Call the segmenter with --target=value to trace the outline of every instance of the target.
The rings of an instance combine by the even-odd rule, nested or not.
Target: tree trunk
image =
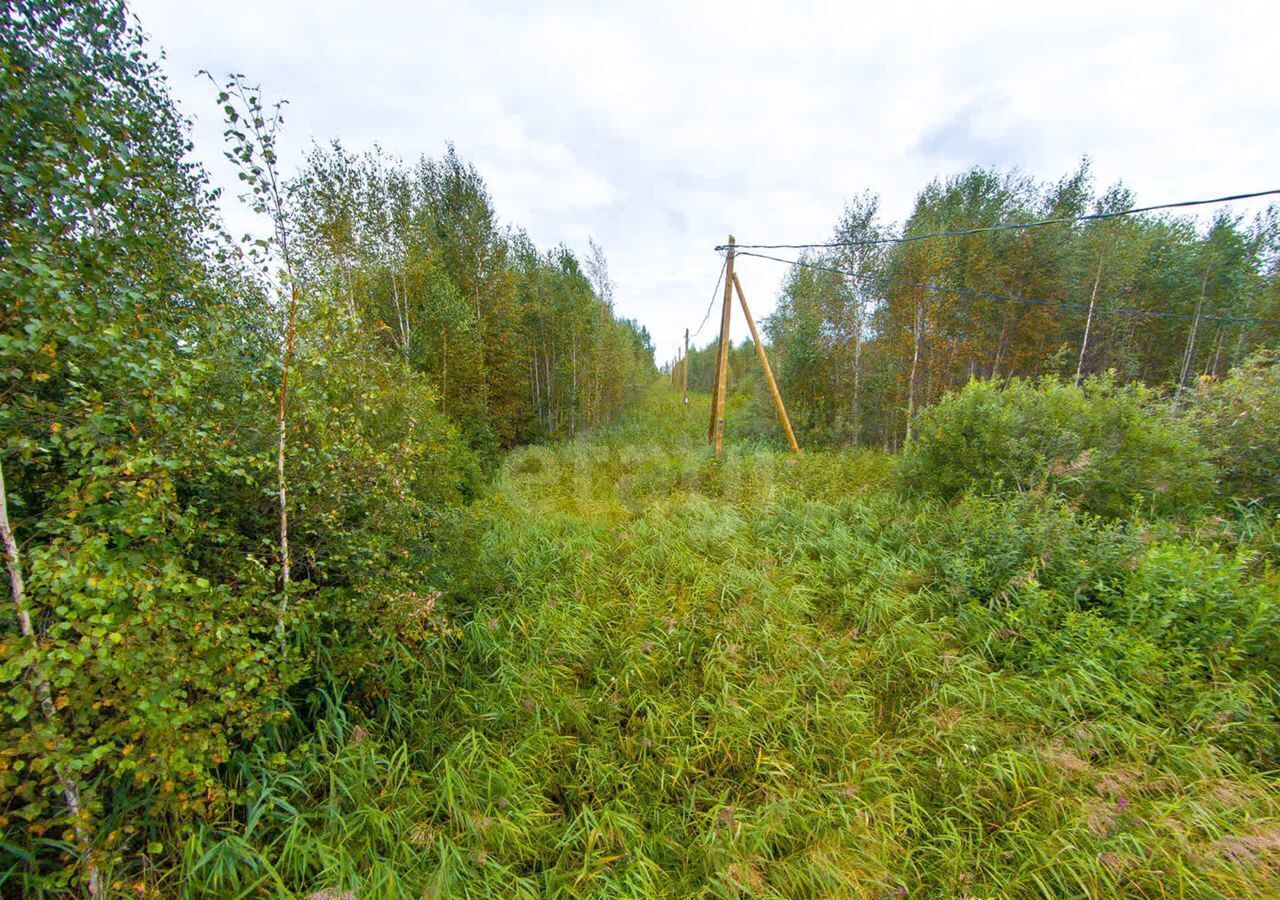
[[[1186,382],[1193,363],[1199,323],[1207,290],[1208,268],[1206,270],[1202,283],[1202,289],[1197,303],[1191,331],[1190,331],[1179,378],[1177,395],[1180,397],[1186,386]]]
[[[480,362],[482,382],[482,407],[486,424],[489,422],[489,383],[488,360],[485,353],[488,343],[486,339],[481,307],[479,291],[477,286],[475,294],[476,321],[480,346]]]
[[[281,569],[281,598],[278,611],[277,630],[280,640],[284,640],[284,621],[288,606],[288,591],[290,583],[291,565],[288,532],[287,484],[285,467],[287,444],[287,416],[288,382],[294,347],[297,293],[290,270],[289,300],[287,305],[284,344],[282,350],[282,371],[279,395],[278,420],[277,470],[279,513],[279,534]]]
[[[547,392],[547,413],[546,417],[548,434],[553,433],[554,429],[553,421],[554,415],[554,384],[551,374],[551,357],[552,353],[550,349],[544,349],[544,368],[546,380]],[[546,340],[544,336],[544,345],[546,344]]]
[[[916,311],[913,346],[913,358],[910,373],[906,423],[904,443],[909,442],[911,437],[911,429],[915,403],[915,392],[923,326],[923,302],[918,299]]]
[[[861,430],[860,399],[861,359],[862,343],[861,339],[862,325],[862,311],[860,303],[855,305],[854,340],[853,389],[852,396],[853,434],[853,446],[860,446]]]
[[[1215,350],[1206,365],[1205,374],[1216,379],[1218,376],[1218,368],[1221,355],[1223,340],[1223,330],[1221,325],[1219,325]]]
[[[533,389],[534,409],[534,416],[541,416],[541,396],[538,373],[537,352],[536,347],[532,350],[531,357],[531,381]]]
[[[393,289],[393,300],[397,317],[397,326],[399,330],[402,355],[408,358],[411,335],[411,330],[409,314],[409,302],[407,282],[402,279],[404,289],[402,293],[398,288],[394,271],[390,275]]]
[[[354,281],[351,272],[351,266],[350,261],[345,251],[343,251],[340,258],[343,271],[343,275],[347,291],[346,302],[347,300],[348,313],[354,323],[358,316],[355,300],[355,292]]]
[[[1082,378],[1083,367],[1086,355],[1093,317],[1095,313],[1098,291],[1106,253],[1105,248],[1100,255],[1098,267],[1092,289],[1089,309],[1087,315],[1074,385],[1079,386]]]
[[[1232,353],[1228,368],[1233,368],[1239,365],[1244,351],[1246,335],[1250,327],[1248,323],[1241,323],[1239,335],[1235,348]],[[1246,293],[1244,312],[1244,316],[1247,317],[1252,314],[1252,306],[1251,299]]]
[[[996,351],[990,373],[988,378],[995,379],[999,371],[999,367],[1002,360],[1003,352],[1006,344],[1009,327],[1008,315],[1005,315],[1003,322],[1001,334],[998,340]]]
[[[0,466],[0,538],[3,542],[11,596],[21,636],[36,645],[36,658],[26,675],[34,695],[46,720],[58,732],[57,708],[53,700],[51,687],[39,667],[39,641],[35,633],[27,606],[20,554],[8,515],[7,497],[2,466]],[[85,866],[89,895],[95,898],[102,895],[98,872],[92,857],[91,847],[85,828],[85,812],[77,782],[63,771],[62,767],[55,767],[55,773],[61,785],[65,802],[72,821],[72,829]]]

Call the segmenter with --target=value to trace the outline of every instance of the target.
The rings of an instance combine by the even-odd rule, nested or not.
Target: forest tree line
[[[1274,207],[1248,222],[1224,209],[1203,229],[1191,217],[1147,214],[903,242],[890,240],[922,234],[1115,212],[1136,206],[1134,195],[1123,186],[1096,194],[1087,162],[1059,183],[1042,185],[1020,174],[976,169],[927,185],[901,228],[882,219],[877,196],[862,193],[847,205],[828,241],[843,246],[805,251],[788,272],[776,310],[765,323],[778,377],[795,429],[809,442],[900,447],[917,412],[970,380],[1053,375],[1073,382],[1109,370],[1120,383],[1137,382],[1171,391],[1223,377],[1259,349],[1280,344],[1280,215]],[[750,349],[734,348],[730,381],[763,392]],[[690,352],[690,386],[707,391],[713,365],[712,347]],[[948,293],[947,289],[1003,295],[1032,303]],[[765,271],[765,263],[745,257],[753,273]],[[758,408],[768,415],[769,399],[762,392]]]
[[[612,420],[651,369],[651,337],[643,326],[613,314],[613,288],[603,250],[592,240],[584,262],[563,246],[541,252],[524,231],[502,228],[483,180],[450,146],[443,158],[406,165],[378,151],[355,156],[336,143],[314,149],[294,187],[288,222],[302,252],[301,282],[307,290],[326,294],[387,348],[426,376],[437,391],[441,410],[457,422],[474,445],[487,455],[522,443],[565,435]]]

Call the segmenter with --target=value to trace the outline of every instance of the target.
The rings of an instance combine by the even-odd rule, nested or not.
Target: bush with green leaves
[[[1001,496],[968,495],[936,512],[920,539],[929,560],[925,573],[969,635],[982,638],[985,653],[996,664],[1053,680],[1062,677],[1077,686],[1068,702],[1100,717],[1118,709],[1161,713],[1187,733],[1195,733],[1262,770],[1280,761],[1280,721],[1275,704],[1280,662],[1272,636],[1280,622],[1280,578],[1250,549],[1220,545],[1216,533],[1190,540],[1167,522],[1116,522],[1072,511],[1063,497],[1026,493]]]
[[[1195,396],[1192,412],[1203,441],[1210,448],[1223,484],[1230,495],[1248,501],[1257,501],[1271,507],[1280,506],[1280,355],[1273,351],[1262,351],[1234,370],[1221,383],[1204,382]]]
[[[272,702],[294,677],[294,667],[269,648],[271,575],[241,558],[216,579],[192,559],[192,549],[225,525],[183,499],[185,481],[253,479],[258,462],[189,418],[214,373],[198,347],[202,327],[223,312],[226,283],[206,242],[209,206],[200,174],[184,164],[184,128],[124,11],[66,3],[5,3],[0,41],[0,143],[5,147],[0,193],[4,229],[0,254],[0,371],[4,375],[0,430],[9,507],[27,578],[25,601],[36,633],[24,636],[8,616],[0,633],[0,677],[4,698],[0,728],[0,792],[9,798],[3,817],[3,842],[27,861],[22,869],[49,872],[52,886],[66,886],[81,873],[65,865],[77,830],[95,835],[95,853],[115,853],[126,840],[96,827],[111,809],[146,807],[154,818],[197,815],[225,795],[212,772],[236,745],[273,721]],[[80,787],[81,816],[71,816],[63,799],[68,784]],[[146,847],[146,835],[134,828],[133,847]],[[47,689],[50,706],[34,702]]]
[[[434,578],[441,568],[435,535],[476,487],[477,466],[423,375],[368,341],[330,298],[309,294],[301,317],[288,416],[293,432],[287,455],[296,573],[286,614],[281,616],[274,461],[280,374],[278,311],[233,247],[214,237],[216,220],[201,172],[185,164],[185,128],[126,14],[119,6],[17,0],[4,4],[0,34],[0,208],[6,226],[0,234],[0,445],[17,562],[26,578],[20,607],[34,627],[24,635],[18,614],[0,623],[0,894],[73,889],[107,860],[155,858],[192,821],[231,814],[240,790],[225,774],[232,759],[282,727],[305,693],[337,671],[358,671],[385,657],[389,645],[430,639],[440,628],[432,614]]]
[[[1159,515],[1192,513],[1202,507],[1211,495],[1213,471],[1194,429],[1173,416],[1151,391],[1137,384],[1118,386],[1106,376],[1087,379],[1081,388],[1052,377],[1036,380],[974,381],[921,413],[913,426],[913,436],[903,455],[901,473],[904,488],[913,493],[951,499],[967,491],[1014,491],[1049,490],[1069,498],[1078,508],[1110,517],[1124,516],[1136,511]]]

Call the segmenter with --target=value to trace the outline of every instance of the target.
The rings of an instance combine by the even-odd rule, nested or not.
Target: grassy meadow
[[[663,387],[626,423],[586,439],[517,451],[457,529],[457,579],[427,611],[435,637],[383,669],[352,679],[350,695],[331,698],[313,740],[243,767],[246,823],[200,826],[186,842],[181,869],[156,880],[195,895],[353,897],[971,897],[1239,897],[1280,895],[1280,795],[1268,773],[1276,757],[1275,692],[1267,676],[1279,584],[1260,537],[1220,520],[1097,519],[1053,493],[1035,490],[938,502],[903,491],[894,457],[868,451],[817,451],[795,457],[760,446],[732,442],[718,463],[704,446],[706,402],[683,406]]]

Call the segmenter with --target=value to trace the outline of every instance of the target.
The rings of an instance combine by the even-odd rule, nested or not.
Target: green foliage
[[[792,268],[767,326],[783,391],[804,444],[871,444],[895,449],[904,442],[914,413],[974,378],[1057,375],[1077,382],[1090,374],[1114,372],[1118,383],[1137,382],[1159,389],[1185,387],[1202,375],[1217,379],[1259,347],[1275,347],[1280,340],[1279,227],[1275,206],[1250,222],[1222,212],[1202,229],[1192,219],[1144,214],[1029,229],[1009,229],[892,244],[881,243],[893,238],[1121,211],[1140,204],[1122,183],[1097,194],[1087,160],[1057,183],[1039,184],[1019,173],[976,168],[934,181],[919,192],[912,213],[900,227],[882,223],[874,195],[856,195],[831,234],[832,248],[811,252]],[[1029,299],[1029,304],[990,295]]]
[[[994,663],[1051,680],[1072,671],[1067,704],[1091,716],[1108,717],[1118,708],[1142,715],[1171,714],[1187,737],[1209,742],[1265,770],[1280,757],[1274,686],[1280,663],[1272,638],[1280,610],[1277,575],[1249,549],[1185,540],[1163,523],[1111,523],[1073,512],[1063,499],[1051,495],[1021,494],[1002,497],[967,496],[944,510],[928,547],[937,584],[971,635],[985,642],[984,651]]]
[[[496,465],[499,452],[522,442],[566,436],[615,419],[653,374],[652,347],[644,328],[613,313],[606,262],[597,246],[587,274],[566,247],[542,253],[523,234],[503,232],[481,176],[450,147],[441,160],[423,158],[412,168],[378,153],[354,156],[336,144],[313,150],[304,170],[294,182],[290,217],[310,287],[348,309],[350,325],[428,378],[446,411],[488,465]]]
[[[1149,391],[1135,384],[1117,387],[1109,377],[1093,377],[1079,388],[1050,377],[1039,381],[1012,379],[1007,383],[974,381],[920,414],[904,454],[901,473],[904,487],[917,493],[952,498],[968,490],[1051,490],[1069,498],[1083,509],[1107,516],[1123,516],[1136,509],[1159,515],[1190,513],[1202,507],[1210,495],[1213,475],[1204,450],[1191,427],[1173,417]]]
[[[437,534],[478,487],[477,463],[439,407],[428,379],[350,329],[344,310],[316,295],[302,309],[288,418],[293,432],[288,459],[297,579],[283,648],[275,637],[278,602],[274,454],[281,322],[259,273],[217,235],[202,174],[184,164],[184,129],[123,11],[75,4],[9,3],[3,33],[3,206],[0,445],[35,639],[22,638],[12,615],[0,627],[0,789],[9,799],[0,817],[6,863],[0,870],[4,892],[71,888],[85,873],[73,865],[72,823],[91,834],[94,861],[151,859],[193,820],[224,816],[240,801],[225,771],[234,755],[284,729],[292,700],[312,683],[380,661],[393,641],[430,640],[439,631],[432,582],[441,572]],[[77,783],[85,809],[78,823],[67,815],[63,786]],[[41,715],[32,683],[48,683],[54,714]]]
[[[1259,502],[1273,508],[1280,504],[1280,359],[1275,352],[1261,352],[1230,373],[1223,382],[1204,382],[1194,399],[1193,416],[1203,441],[1210,449],[1224,485],[1232,496]]]
[[[180,162],[185,150],[180,123],[123,12],[54,3],[6,3],[0,56],[3,60],[3,243],[0,284],[4,313],[0,360],[5,382],[0,427],[13,518],[26,557],[29,603],[39,640],[23,640],[8,617],[3,629],[3,759],[0,788],[10,798],[4,821],[5,843],[43,861],[65,861],[69,849],[59,772],[97,788],[87,799],[89,817],[98,817],[117,791],[144,793],[156,817],[203,812],[224,794],[211,773],[235,742],[250,738],[274,719],[271,702],[292,679],[292,667],[268,652],[259,639],[266,578],[247,560],[235,566],[235,582],[213,579],[188,557],[207,529],[220,527],[182,499],[184,481],[246,478],[253,461],[209,439],[208,428],[190,429],[186,414],[214,375],[194,348],[204,319],[221,313],[224,282],[204,238],[207,204],[199,174]],[[51,685],[57,716],[39,717],[24,675],[31,670]],[[100,852],[118,852],[123,843],[104,832]],[[54,884],[67,884],[72,868],[56,874]]]
[[[656,388],[646,411],[593,439],[518,451],[469,517],[482,536],[457,608],[461,632],[376,673],[384,688],[362,717],[334,711],[309,747],[281,765],[252,764],[252,829],[218,826],[192,832],[171,880],[205,893],[342,891],[403,896],[884,896],[896,894],[997,896],[1154,895],[1174,884],[1188,896],[1267,895],[1279,887],[1265,848],[1280,823],[1280,803],[1267,775],[1277,761],[1273,658],[1265,637],[1278,607],[1275,577],[1242,554],[1155,523],[1109,523],[1076,511],[1055,495],[969,496],[954,504],[900,498],[888,458],[872,452],[813,452],[797,457],[732,445],[717,464],[700,445],[708,406],[702,397],[685,409],[668,389]]]
[[[1204,446],[1148,390],[1110,380],[975,382],[920,414],[903,459],[863,450],[781,455],[752,346],[731,348],[729,450],[717,460],[701,445],[709,408],[655,383],[648,332],[615,314],[604,253],[543,252],[499,224],[482,178],[453,151],[413,166],[323,149],[296,181],[278,182],[269,107],[239,78],[227,94],[228,135],[255,210],[273,215],[274,237],[235,245],[219,232],[202,173],[184,163],[185,131],[122,9],[44,0],[6,0],[0,32],[0,445],[32,637],[5,616],[0,641],[0,893],[36,896],[83,894],[90,860],[111,896],[503,896],[1268,895],[1277,894],[1279,589],[1274,553],[1275,364],[1264,356],[1194,398],[1191,416],[1243,506],[1197,522],[1212,480]],[[837,278],[796,276],[771,328],[800,431],[812,439],[893,444],[913,411],[968,372],[1027,367],[1041,313],[996,320]],[[838,263],[863,275],[1023,280],[1028,293],[1105,255],[1118,287],[1212,310],[1273,303],[1265,235],[1221,218],[1202,242],[1186,224],[1147,221],[1120,249],[1089,229],[1065,254],[1054,232],[936,255],[847,247]],[[1035,186],[981,171],[926,190],[909,231],[1034,213]],[[1175,331],[1104,339],[1084,368],[1120,358],[1129,377],[1165,378]],[[1187,341],[1181,372],[1215,372],[1246,340],[1220,329]],[[280,584],[276,417],[284,417],[293,581]],[[837,234],[850,243],[882,237],[873,198],[849,208]],[[1084,170],[1053,190],[1051,210],[1081,210],[1089,200]],[[705,383],[711,351],[693,351],[691,383]],[[523,440],[577,438],[497,455]],[[288,403],[277,406],[290,345]]]

